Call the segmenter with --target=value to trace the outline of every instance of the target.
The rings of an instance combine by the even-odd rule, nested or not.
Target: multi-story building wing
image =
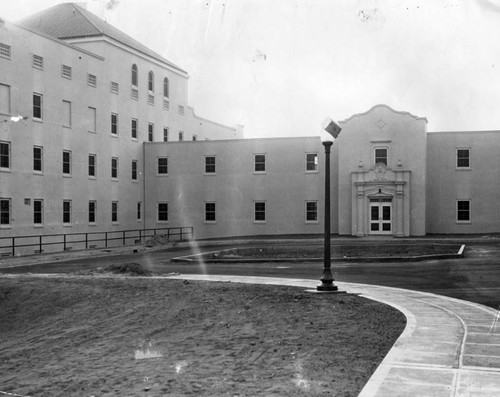
[[[232,128],[197,117],[188,103],[188,73],[75,3],[66,3],[45,10],[15,24],[0,21],[0,170],[1,236],[63,233],[142,228],[144,221],[144,142],[177,141],[181,134],[186,141],[242,138],[242,127]]]

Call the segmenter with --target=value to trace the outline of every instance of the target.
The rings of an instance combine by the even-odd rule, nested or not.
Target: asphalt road
[[[479,303],[498,309],[500,305],[500,243],[484,243],[480,241],[467,245],[464,258],[441,260],[430,260],[414,262],[354,263],[338,261],[332,261],[332,270],[335,280],[349,282],[381,285],[429,292]],[[191,254],[193,250],[188,247],[174,247],[164,250],[158,250],[103,257],[93,257],[27,266],[0,269],[0,273],[64,273],[91,269],[116,263],[135,262],[154,272],[161,273],[236,275],[318,279],[318,285],[322,272],[323,263],[241,263],[229,264],[171,263],[172,258]],[[194,252],[207,252],[234,247],[235,242],[214,244],[206,243]],[[238,244],[255,245],[252,241]],[[296,241],[287,243],[296,245]]]

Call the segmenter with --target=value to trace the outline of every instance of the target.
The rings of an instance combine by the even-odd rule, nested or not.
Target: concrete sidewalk
[[[361,397],[375,396],[380,397],[436,396],[457,397],[487,396],[496,397],[500,396],[500,320],[496,311],[488,307],[469,302],[432,294],[401,289],[371,285],[337,282],[339,289],[390,305],[404,313],[407,319],[407,326],[393,347],[360,393]],[[222,281],[293,286],[315,289],[319,281],[300,279],[285,279],[262,277],[179,275],[170,278],[197,280]]]

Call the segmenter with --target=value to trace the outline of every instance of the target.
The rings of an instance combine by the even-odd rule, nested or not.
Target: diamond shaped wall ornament
[[[387,124],[384,120],[380,119],[380,120],[376,122],[376,124],[379,128],[380,129],[384,128]]]

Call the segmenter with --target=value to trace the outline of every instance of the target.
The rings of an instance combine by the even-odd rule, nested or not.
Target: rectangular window
[[[168,203],[160,202],[158,204],[158,222],[167,222],[168,220]]]
[[[168,141],[169,137],[168,129],[169,128],[165,127],[163,129],[163,141],[166,142]]]
[[[4,43],[0,43],[0,56],[5,58],[10,59],[11,57],[11,46]]]
[[[456,150],[456,157],[457,161],[456,166],[458,168],[465,168],[469,169],[470,167],[470,149],[468,148],[461,148]]]
[[[206,156],[205,159],[205,173],[210,174],[212,174],[216,172],[216,157],[214,156]]]
[[[38,146],[34,146],[33,149],[33,171],[39,173],[43,172],[43,148]]]
[[[132,119],[131,122],[131,135],[132,139],[138,140],[137,139],[137,134],[138,120],[136,119]]]
[[[470,200],[457,200],[457,222],[469,223],[471,220],[471,209]]]
[[[10,86],[4,84],[0,84],[0,114],[8,115],[12,114],[10,112]]]
[[[262,173],[266,171],[266,156],[263,154],[257,154],[253,156],[255,161],[254,164],[254,171],[257,173]]]
[[[71,222],[71,209],[72,205],[71,200],[64,200],[63,203],[63,224],[70,224]]]
[[[264,202],[255,202],[254,205],[255,209],[255,213],[254,218],[255,222],[265,222],[266,220],[266,203]]]
[[[43,70],[44,66],[43,57],[35,54],[33,54],[32,59],[32,65],[33,67],[38,69]]]
[[[114,94],[118,94],[119,92],[119,84],[116,82],[111,81],[110,86],[110,92]]]
[[[166,157],[159,157],[158,160],[158,174],[160,174],[164,175],[168,174],[168,158]]]
[[[95,224],[96,222],[96,208],[97,204],[96,201],[89,201],[88,212],[88,222],[91,224]]]
[[[179,131],[178,135],[178,139],[179,141],[183,141],[184,139],[184,133],[183,131]]]
[[[70,79],[72,78],[72,69],[71,67],[66,65],[62,65],[61,71],[61,75],[63,78]]]
[[[306,222],[317,222],[318,220],[318,202],[316,201],[308,201],[310,202],[306,202]]]
[[[89,116],[88,120],[89,122],[88,131],[94,133],[96,133],[97,129],[97,125],[96,108],[92,107],[88,107],[88,112]]]
[[[138,161],[136,160],[132,160],[132,162],[131,167],[132,165],[131,171],[131,175],[133,181],[137,180],[137,169]]]
[[[63,151],[62,158],[62,164],[63,174],[66,175],[70,175],[71,173],[71,151]]]
[[[10,143],[8,142],[0,142],[0,170],[10,170]]]
[[[113,179],[117,179],[118,177],[118,158],[113,157],[111,160],[111,176]]]
[[[33,118],[36,120],[42,120],[43,116],[42,107],[43,103],[41,94],[33,93]]]
[[[0,198],[0,226],[9,226],[11,223],[11,199],[4,198]]]
[[[87,77],[87,82],[88,86],[95,87],[96,87],[97,81],[97,76],[89,73]]]
[[[306,172],[317,172],[318,170],[318,154],[316,153],[307,153],[306,156]]]
[[[142,209],[141,211],[142,204],[143,203],[139,202],[137,204],[137,219],[139,222],[142,218]]]
[[[192,139],[192,141],[197,141],[197,135],[193,134]]]
[[[205,205],[205,221],[208,222],[215,222],[216,220],[216,204],[213,202],[206,202]]]
[[[88,159],[88,176],[94,178],[96,177],[96,155],[94,154],[89,154]]]
[[[154,136],[154,125],[153,123],[149,123],[148,126],[148,140],[149,142],[153,142]]]
[[[111,134],[116,135],[118,135],[118,114],[112,113],[111,116]]]
[[[375,160],[375,164],[380,163],[382,163],[386,165],[387,167],[388,161],[388,149],[386,148],[375,148],[374,152]]]
[[[39,199],[34,199],[33,202],[33,219],[34,225],[42,225],[43,223],[43,200]]]
[[[62,102],[63,106],[63,126],[66,127],[70,128],[71,126],[71,102],[63,100]]]
[[[111,204],[111,221],[114,223],[118,222],[118,203],[117,201],[113,201]]]

